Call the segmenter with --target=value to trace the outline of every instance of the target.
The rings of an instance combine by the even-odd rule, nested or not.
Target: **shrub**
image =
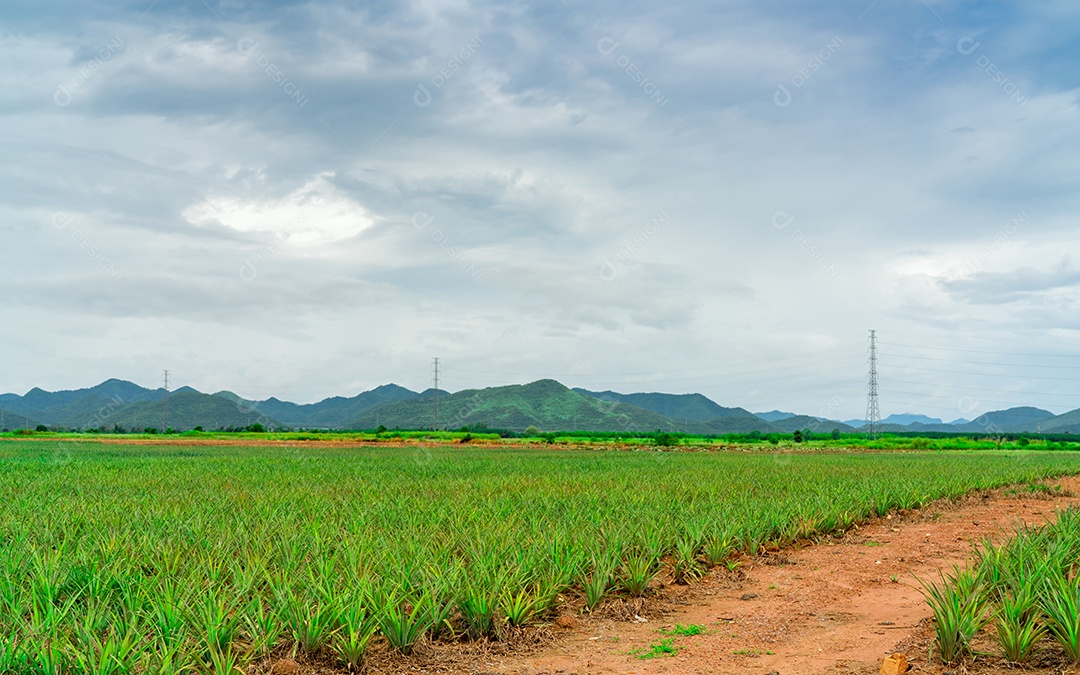
[[[654,441],[657,446],[668,447],[678,445],[678,438],[674,434],[666,433],[657,433],[654,437]]]

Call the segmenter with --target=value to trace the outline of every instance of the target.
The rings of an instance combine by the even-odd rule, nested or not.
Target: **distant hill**
[[[939,418],[933,418],[920,414],[904,413],[902,414],[891,414],[882,420],[882,424],[896,424],[906,426],[914,423],[926,425],[941,425],[943,421]]]
[[[783,433],[792,433],[797,430],[804,430],[809,429],[814,433],[830,433],[834,428],[843,433],[851,433],[855,428],[841,422],[803,415],[797,415],[770,422],[771,426],[775,431]]]
[[[1043,433],[1080,433],[1080,408],[1072,411],[1067,412],[1048,420],[1042,421],[1039,426],[1039,431]]]
[[[1052,412],[1032,407],[1016,407],[1004,410],[988,412],[965,424],[953,425],[950,430],[977,433],[1005,433],[1034,432],[1043,428],[1045,423],[1055,417]]]
[[[257,422],[269,428],[284,426],[278,421],[225,398],[201,393],[192,390],[168,395],[167,401],[168,407],[167,425],[178,431],[185,431],[200,426],[207,430],[247,427]],[[111,412],[99,426],[107,429],[116,424],[138,431],[148,427],[164,430],[166,423],[166,398],[141,402],[121,407]]]
[[[721,418],[752,418],[753,414],[741,408],[727,408],[698,393],[690,394],[641,393],[623,394],[612,391],[595,392],[575,387],[573,391],[602,400],[629,404],[664,416],[676,422],[705,422]]]
[[[34,422],[33,427],[40,423],[52,427],[83,429],[88,428],[112,429],[116,424],[128,430],[141,430],[148,427],[161,428],[164,424],[164,398],[169,397],[169,425],[178,430],[187,430],[199,425],[207,429],[248,426],[259,419],[259,412],[243,413],[234,402],[200,393],[189,387],[182,387],[170,393],[162,389],[148,389],[127,381],[110,379],[96,386],[84,389],[54,392],[47,392],[36,387],[23,396],[6,394],[1,397],[5,415],[30,417]],[[29,426],[20,421],[19,427]],[[281,425],[273,419],[272,424]]]
[[[169,424],[179,431],[199,426],[207,429],[247,427],[257,421],[271,427],[340,429],[374,428],[381,424],[389,428],[426,428],[434,424],[434,390],[417,393],[395,384],[383,385],[350,397],[335,396],[312,404],[297,404],[272,397],[262,401],[248,401],[227,390],[209,396],[187,386],[170,391],[146,388],[124,380],[109,379],[91,388],[50,392],[35,387],[24,395],[0,394],[0,428],[50,427],[112,429],[116,424],[128,430],[164,426],[164,397],[169,396]],[[834,421],[777,410],[753,414],[743,408],[723,407],[701,394],[629,393],[568,388],[549,378],[528,384],[439,394],[440,426],[447,429],[478,425],[519,431],[531,425],[546,430],[647,431],[661,430],[708,434],[749,433],[789,433],[808,428],[817,433],[826,433],[835,428],[844,433],[857,432],[865,423],[861,420]],[[1018,407],[986,413],[971,421],[959,419],[947,424],[936,418],[913,413],[893,414],[883,420],[882,432],[940,432],[973,434],[1080,433],[1080,409],[1057,416],[1036,407]]]
[[[285,425],[303,428],[342,428],[350,420],[356,419],[368,412],[386,403],[406,400],[417,397],[418,393],[394,384],[386,384],[351,398],[339,397],[328,398],[313,404],[297,404],[273,398],[262,401],[245,401],[246,406],[255,409]],[[220,392],[214,395],[235,401],[243,400],[231,392]]]
[[[755,416],[768,422],[774,422],[793,417],[797,417],[795,413],[779,411],[780,410],[772,410],[774,411],[762,412],[757,412],[753,413]]]
[[[624,403],[606,401],[572,390],[553,380],[547,379],[524,385],[514,385],[476,390],[465,390],[453,394],[439,393],[439,426],[447,429],[482,424],[492,428],[520,431],[535,425],[539,430],[652,431],[657,429],[674,430],[675,424],[670,420],[654,412]],[[432,426],[434,418],[434,392],[429,390],[411,399],[388,403],[348,421],[348,428],[373,428],[380,424],[389,428],[420,428]]]
[[[76,427],[85,426],[88,421],[98,419],[109,411],[135,402],[160,399],[166,394],[163,389],[151,390],[123,380],[110,379],[94,387],[84,389],[50,392],[35,387],[23,396],[7,394],[0,397],[0,406],[13,412],[35,418],[45,425]]]
[[[17,429],[34,429],[41,423],[36,420],[32,419],[22,414],[16,413],[6,409],[0,408],[0,431],[7,431]]]

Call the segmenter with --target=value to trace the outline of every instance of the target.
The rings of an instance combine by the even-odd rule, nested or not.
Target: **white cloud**
[[[372,225],[372,220],[362,205],[344,196],[331,185],[323,175],[312,179],[281,199],[255,201],[238,197],[212,196],[183,210],[182,214],[187,221],[199,227],[222,226],[241,233],[273,234],[278,246],[312,247],[338,243],[356,236]]]

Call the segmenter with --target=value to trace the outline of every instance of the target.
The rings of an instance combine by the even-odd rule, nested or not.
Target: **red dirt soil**
[[[898,651],[907,655],[911,673],[1017,673],[997,658],[987,657],[946,669],[933,660],[931,613],[914,578],[935,579],[939,570],[971,560],[972,546],[988,536],[1007,537],[1017,523],[1042,524],[1058,509],[1080,502],[1080,476],[1048,481],[1062,490],[1053,494],[1018,488],[969,495],[958,503],[940,502],[914,512],[895,513],[814,545],[747,558],[734,573],[720,567],[692,586],[668,586],[639,608],[614,599],[593,616],[568,612],[533,636],[532,643],[431,645],[419,655],[403,658],[376,647],[369,661],[368,672],[517,675],[725,673],[736,674],[877,674],[884,657]],[[705,626],[706,634],[673,637],[677,653],[644,660],[638,656],[663,639],[677,624]],[[1052,654],[1038,673],[1076,673]],[[332,672],[324,668],[307,666],[304,673]],[[991,641],[984,642],[985,652],[996,653]]]

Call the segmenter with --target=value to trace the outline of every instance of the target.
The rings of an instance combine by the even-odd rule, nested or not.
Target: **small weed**
[[[764,655],[772,655],[775,653],[770,650],[748,649],[733,650],[733,655],[739,655],[753,657],[758,657]]]
[[[648,650],[638,648],[630,651],[629,653],[639,659],[644,660],[662,657],[676,654],[680,648],[674,644],[674,637],[651,643]]]
[[[674,628],[668,629],[660,629],[659,632],[665,635],[674,636],[694,636],[706,633],[707,631],[703,625],[695,624],[690,624],[684,625],[680,624],[676,624]]]

